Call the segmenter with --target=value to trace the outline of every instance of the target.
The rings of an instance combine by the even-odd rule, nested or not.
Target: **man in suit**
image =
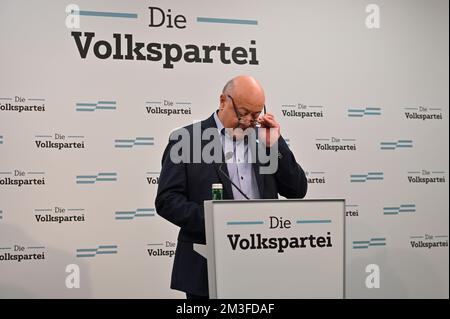
[[[173,132],[162,158],[162,165],[155,205],[158,214],[172,223],[180,227],[171,280],[171,288],[186,292],[187,299],[208,298],[207,264],[205,258],[193,250],[193,243],[205,244],[204,211],[203,201],[212,199],[211,188],[213,183],[222,183],[224,190],[223,199],[277,199],[279,194],[287,198],[303,198],[307,191],[307,180],[303,170],[297,162],[280,133],[280,126],[272,114],[262,114],[265,104],[265,96],[263,88],[252,76],[237,76],[226,84],[220,96],[219,107],[211,116],[202,122],[187,126]],[[247,133],[257,126],[261,127],[257,131],[256,148],[251,147]],[[215,156],[215,162],[205,158],[212,152]],[[273,163],[262,162],[269,157]],[[216,142],[211,149],[211,141]],[[274,165],[276,169],[267,169]],[[203,152],[207,147],[209,151]]]

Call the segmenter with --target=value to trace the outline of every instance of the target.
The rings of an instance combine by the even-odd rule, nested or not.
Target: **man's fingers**
[[[266,114],[262,119],[261,123],[263,126],[272,127],[276,127],[280,126],[278,124],[273,117],[274,116],[270,114]]]

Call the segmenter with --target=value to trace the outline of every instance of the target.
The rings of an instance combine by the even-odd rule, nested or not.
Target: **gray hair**
[[[228,81],[225,85],[222,91],[223,94],[230,93],[234,88],[234,79],[232,79]]]

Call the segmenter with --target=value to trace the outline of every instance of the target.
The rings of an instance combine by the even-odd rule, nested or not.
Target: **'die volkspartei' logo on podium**
[[[162,62],[163,69],[172,69],[177,62],[210,64],[215,63],[245,65],[258,65],[257,53],[255,40],[249,40],[250,44],[246,43],[247,48],[240,46],[233,47],[223,42],[211,44],[185,44],[175,43],[145,42],[135,41],[133,34],[127,33],[113,33],[110,39],[99,39],[93,31],[72,31],[70,34],[73,39],[80,58],[85,59],[92,55],[99,59],[108,59],[130,61],[139,61]],[[161,28],[184,31],[192,22],[179,12],[172,12],[172,9],[153,6],[146,7],[147,17],[143,19],[136,13],[93,11],[82,10],[76,5],[69,5],[66,9],[67,14],[66,23],[67,28],[79,28],[81,19],[100,19],[111,18],[119,20],[124,19],[139,20],[140,24],[152,29]],[[244,32],[258,24],[258,20],[250,20],[209,17],[195,17],[194,22],[200,24],[238,25],[242,27]]]
[[[264,236],[260,233],[255,232],[247,235],[245,237],[240,234],[226,234],[227,237],[232,250],[275,250],[279,253],[283,253],[287,249],[310,248],[320,248],[333,247],[331,233],[326,231],[326,235],[318,236],[311,234],[295,237],[268,237]],[[247,228],[252,225],[259,227],[267,222],[268,222],[269,229],[287,229],[304,224],[331,224],[332,221],[328,219],[304,219],[294,220],[294,226],[291,220],[281,217],[269,216],[267,221],[261,220],[233,221],[228,221],[227,226],[235,228],[241,226],[246,226]]]

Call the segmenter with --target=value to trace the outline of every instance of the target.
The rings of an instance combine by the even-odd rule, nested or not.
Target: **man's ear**
[[[223,110],[225,107],[225,105],[227,97],[223,94],[221,94],[220,97],[220,105],[219,109]]]

